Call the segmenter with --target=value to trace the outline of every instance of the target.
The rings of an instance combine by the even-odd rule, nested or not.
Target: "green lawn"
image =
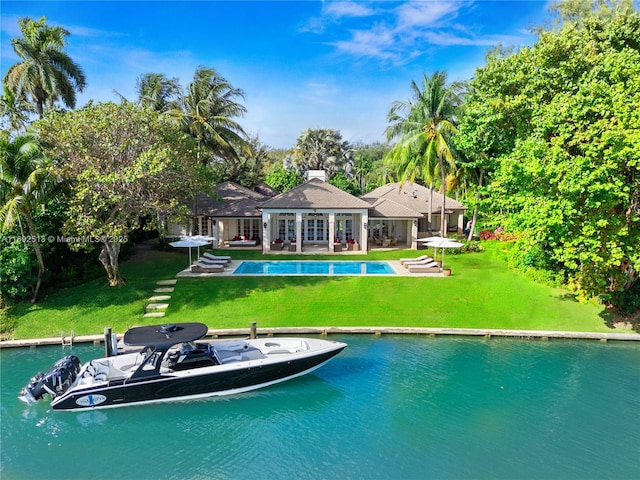
[[[577,303],[567,292],[537,284],[512,271],[491,251],[481,253],[446,256],[446,265],[454,270],[451,277],[230,277],[179,279],[163,322],[201,321],[213,328],[249,327],[254,320],[261,327],[298,326],[384,326],[567,330],[572,331],[610,331],[603,306]],[[28,338],[55,336],[72,330],[77,334],[100,334],[107,325],[122,333],[131,325],[158,323],[158,319],[143,319],[144,308],[158,280],[170,279],[189,263],[184,251],[151,251],[134,257],[121,266],[128,283],[120,288],[108,288],[103,280],[60,291],[48,291],[38,305],[18,305],[3,313],[2,328],[5,337]],[[353,259],[395,259],[418,254],[408,251],[370,253]],[[234,258],[257,259],[266,257],[257,251],[230,251]],[[292,257],[271,255],[266,258],[288,259]],[[298,257],[324,259],[329,256]]]

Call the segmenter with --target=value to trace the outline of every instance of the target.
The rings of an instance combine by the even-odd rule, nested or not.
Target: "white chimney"
[[[308,170],[305,175],[305,179],[307,182],[315,178],[322,180],[324,182],[326,182],[326,174],[324,170]]]

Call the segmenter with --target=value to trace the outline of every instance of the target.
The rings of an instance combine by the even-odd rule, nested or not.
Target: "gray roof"
[[[367,200],[378,199],[385,199],[390,200],[423,215],[429,214],[429,202],[431,189],[415,183],[407,182],[403,184],[399,182],[395,182],[377,188],[360,197]],[[447,196],[445,206],[447,212],[465,210],[468,208],[456,200]],[[432,213],[437,213],[441,211],[443,194],[433,189],[432,202]]]
[[[259,206],[264,209],[290,209],[294,208],[313,209],[368,209],[370,206],[368,202],[353,196],[330,184],[315,178],[290,190],[265,201]]]
[[[369,213],[369,218],[418,218],[423,216],[423,214],[412,209],[404,206],[389,199],[383,198],[364,198],[363,200],[370,202]]]
[[[258,209],[258,205],[270,197],[269,196],[256,192],[233,182],[227,181],[216,186],[216,200],[204,194],[198,196],[195,211],[197,215],[203,215],[221,217],[261,217],[261,213]]]

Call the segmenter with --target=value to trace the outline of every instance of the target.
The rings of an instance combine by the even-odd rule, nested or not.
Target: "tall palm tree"
[[[446,235],[445,211],[447,172],[455,170],[455,161],[454,154],[449,142],[451,137],[455,132],[456,112],[462,102],[460,91],[461,85],[457,83],[447,84],[445,72],[435,72],[431,77],[423,76],[422,88],[413,80],[412,85],[413,100],[409,101],[397,101],[393,103],[388,115],[389,126],[385,132],[388,140],[398,139],[388,154],[386,160],[397,168],[403,180],[413,181],[418,178],[425,182],[432,183],[439,173],[441,190],[443,195],[440,230],[442,235]]]
[[[32,212],[38,206],[43,205],[52,192],[52,188],[57,182],[51,172],[49,159],[45,157],[37,140],[33,135],[28,134],[16,137],[13,141],[5,139],[0,139],[0,230],[7,230],[11,228],[23,217],[26,222],[39,266],[38,277],[32,300],[32,304],[36,301],[45,270],[43,258]]]
[[[236,100],[244,97],[242,90],[234,88],[227,80],[222,77],[213,69],[201,66],[196,69],[192,83],[187,87],[186,94],[171,104],[166,114],[180,123],[184,131],[196,138],[199,146],[199,151],[205,150],[208,154],[203,157],[199,152],[199,157],[203,163],[207,163],[210,158],[239,159],[239,150],[246,152],[250,151],[244,130],[234,119],[244,114],[247,109]]]
[[[42,118],[45,108],[52,108],[56,101],[61,100],[68,108],[74,108],[76,101],[76,91],[82,92],[86,86],[86,79],[82,70],[63,50],[66,44],[66,38],[70,33],[62,27],[52,27],[45,25],[46,17],[41,17],[37,22],[27,18],[19,19],[19,26],[24,38],[15,38],[11,40],[14,50],[22,61],[11,66],[4,77],[3,81],[17,96],[30,97],[35,106],[37,114]]]
[[[169,78],[165,75],[160,73],[147,73],[139,77],[136,82],[136,90],[138,94],[138,101],[143,107],[162,112],[166,110],[173,100],[181,96],[182,91],[177,78]]]

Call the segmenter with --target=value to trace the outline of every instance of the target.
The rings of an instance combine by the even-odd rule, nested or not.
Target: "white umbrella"
[[[425,243],[425,245],[430,246],[436,248],[442,248],[442,264],[441,269],[444,269],[444,258],[445,248],[459,248],[463,246],[463,244],[447,238],[435,237],[438,239],[431,240]]]
[[[205,240],[191,237],[183,237],[178,241],[168,243],[173,247],[180,248],[180,247],[185,248],[189,247],[189,266],[192,262],[191,247],[198,247],[198,257],[199,255],[199,247],[208,244],[209,242]]]
[[[429,237],[421,238],[417,239],[417,242],[423,242],[424,245],[429,246],[433,246],[426,242],[434,242],[438,241],[447,240],[446,238],[438,236],[433,236]],[[436,255],[436,251],[434,246],[434,256]]]
[[[417,242],[428,242],[445,240],[446,238],[438,236],[433,236],[429,237],[421,238],[417,239]]]

